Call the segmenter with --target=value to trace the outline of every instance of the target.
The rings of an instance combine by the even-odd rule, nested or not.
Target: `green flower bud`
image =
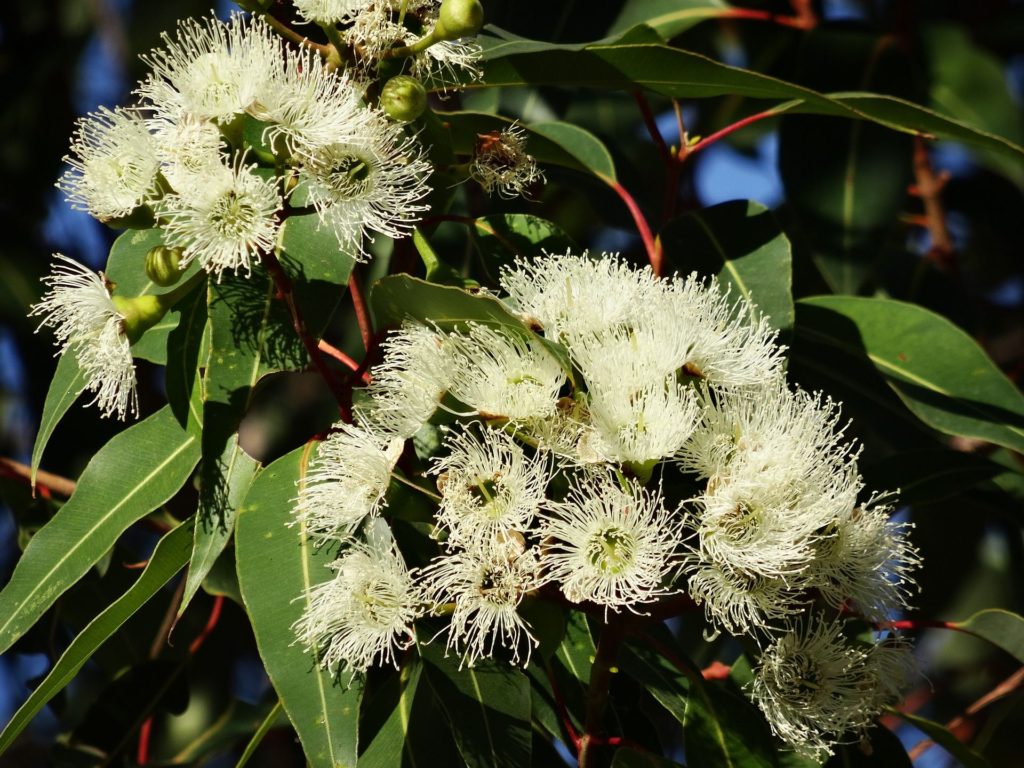
[[[482,27],[484,19],[484,13],[483,8],[479,0],[443,0],[439,13],[439,17],[433,31],[432,36],[435,41],[450,40],[476,35]]]
[[[408,76],[400,75],[390,79],[383,88],[380,97],[380,106],[389,117],[399,122],[411,122],[421,115],[426,107],[427,98],[425,89],[418,79]]]
[[[157,285],[165,287],[175,284],[180,278],[184,271],[179,267],[182,254],[181,248],[172,248],[164,245],[160,245],[148,250],[145,261],[145,268],[148,279]]]
[[[167,312],[168,307],[160,296],[154,295],[145,295],[133,298],[127,298],[115,295],[111,298],[118,312],[122,316],[124,334],[132,344],[136,341],[150,328],[160,321]]]

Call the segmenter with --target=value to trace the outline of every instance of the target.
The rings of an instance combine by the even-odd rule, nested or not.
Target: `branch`
[[[273,280],[277,291],[278,297],[284,301],[292,320],[294,330],[302,342],[315,367],[330,389],[335,398],[343,421],[350,422],[351,420],[349,392],[326,363],[318,345],[313,339],[295,302],[291,280],[284,271],[275,254],[266,251],[262,256],[262,262]]]
[[[65,497],[70,497],[75,490],[77,484],[73,480],[48,472],[40,470],[36,472],[37,480],[36,485],[47,491],[51,491]],[[27,465],[5,457],[0,457],[0,476],[21,480],[27,484],[31,484],[31,468]]]
[[[941,192],[950,177],[948,173],[936,174],[931,165],[927,147],[923,138],[915,135],[914,142],[913,164],[916,184],[909,190],[920,197],[924,208],[924,224],[931,238],[931,246],[926,256],[942,269],[956,273],[956,264],[953,258],[955,251],[955,245],[946,223],[945,211],[941,198]]]
[[[348,288],[364,347],[367,353],[372,349],[374,336],[372,324],[357,273],[355,265],[349,277]]]
[[[683,146],[680,150],[680,158],[683,159],[729,135],[751,124],[761,120],[777,116],[778,112],[777,109],[771,109],[747,117],[725,127],[709,136],[702,139],[691,147]]]
[[[264,12],[260,15],[268,25],[284,38],[298,45],[306,47],[316,52],[324,58],[328,58],[332,52],[336,52],[333,46],[320,44],[314,42],[296,32],[283,22],[275,17],[269,12]]]
[[[323,339],[317,341],[319,350],[337,360],[354,372],[360,371],[360,364],[355,361],[341,350],[335,347]],[[370,378],[368,373],[364,371],[359,377],[365,383],[369,383]]]
[[[616,671],[615,662],[626,632],[626,624],[619,616],[613,615],[611,622],[606,624],[599,639],[596,656],[591,669],[590,679],[586,694],[586,710],[584,732],[579,739],[579,768],[593,768],[593,747],[605,743],[601,735],[603,718],[609,694],[609,687],[612,675]]]
[[[655,275],[660,276],[663,270],[663,255],[660,240],[655,239],[648,224],[635,199],[624,187],[615,180],[602,174],[596,174],[616,192],[626,205],[633,219],[646,251],[649,262]]]

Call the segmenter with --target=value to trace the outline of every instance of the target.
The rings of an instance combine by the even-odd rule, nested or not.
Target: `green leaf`
[[[420,646],[421,655],[424,659],[426,677],[448,719],[462,758],[470,768],[518,768],[529,765],[532,745],[530,720],[531,706],[530,683],[524,672],[488,659],[460,669],[458,659],[444,656],[444,650],[436,645]]]
[[[913,768],[910,758],[898,737],[886,727],[877,724],[866,733],[866,742],[839,745],[836,754],[825,762],[825,768],[876,768],[881,765],[887,768]],[[783,768],[817,768],[819,761],[797,755],[784,764]]]
[[[421,678],[423,664],[418,660],[414,660],[402,669],[400,684],[401,688],[395,707],[358,761],[359,768],[386,768],[408,764],[413,768],[416,764],[416,756],[407,739],[412,719],[414,703]],[[420,759],[428,761],[425,755]]]
[[[720,684],[705,682],[695,668],[686,676],[659,654],[643,649],[630,648],[623,656],[623,668],[644,686],[665,709],[682,724],[688,763],[695,765],[710,765],[736,768],[751,766],[777,766],[777,759],[767,725],[756,709],[739,691]]]
[[[981,439],[1024,452],[1024,396],[1002,373],[973,339],[946,319],[919,306],[891,300],[842,296],[822,296],[803,299],[797,303],[797,333],[840,349],[855,357],[868,359],[912,412],[932,428],[944,433]]]
[[[117,435],[92,458],[79,479],[75,493],[48,523],[35,534],[18,563],[10,581],[0,594],[0,653],[6,650],[73,584],[104,556],[126,528],[170,499],[189,477],[198,459],[198,440],[180,427],[169,408],[165,408]]]
[[[259,462],[249,456],[238,444],[237,434],[230,438],[220,462],[224,467],[223,474],[224,484],[223,488],[224,498],[219,507],[224,513],[218,518],[199,516],[195,527],[193,548],[185,586],[178,612],[180,618],[227,545],[233,532],[237,512],[260,468]]]
[[[236,768],[243,768],[258,748],[266,734],[274,727],[278,725],[283,718],[283,706],[279,699],[261,723],[246,746],[235,767]]]
[[[962,764],[966,768],[990,768],[990,763],[981,755],[973,750],[954,736],[949,730],[940,724],[930,720],[895,709],[889,709],[890,713],[921,730],[935,742],[941,746]]]
[[[613,35],[623,32],[638,24],[644,24],[656,30],[661,38],[668,40],[706,19],[728,17],[735,15],[735,10],[725,3],[714,0],[626,0],[618,16],[608,32]]]
[[[1024,116],[1009,91],[1003,64],[996,56],[976,44],[968,30],[951,23],[936,22],[928,25],[921,36],[926,52],[930,77],[930,101],[933,108],[949,116],[1019,143],[1024,142]],[[1003,156],[983,151],[981,160],[1020,185],[1024,184],[1024,170],[1020,163],[1008,162]]]
[[[318,549],[302,525],[289,526],[293,520],[290,510],[309,458],[308,446],[292,451],[263,470],[252,485],[238,514],[236,525],[236,556],[239,582],[261,656],[269,676],[299,737],[311,766],[352,766],[356,763],[359,707],[362,691],[358,682],[347,688],[334,682],[332,675],[321,668],[317,657],[296,644],[292,627],[307,606],[309,588],[334,576],[326,566],[334,559],[326,547]]]
[[[369,302],[377,327],[396,326],[408,319],[427,325],[435,325],[444,330],[458,329],[470,322],[499,326],[508,331],[525,336],[544,347],[560,362],[567,372],[571,372],[571,366],[564,348],[534,333],[497,298],[454,287],[435,285],[405,274],[388,276],[376,282],[371,290]]]
[[[7,750],[21,732],[50,700],[70,682],[98,648],[104,644],[118,629],[179,572],[188,560],[191,525],[182,525],[170,531],[158,543],[140,576],[128,590],[91,621],[70,644],[42,682],[36,688],[13,716],[0,735],[0,754]]]
[[[586,615],[580,611],[570,611],[567,620],[566,632],[556,653],[556,658],[573,676],[581,685],[588,685],[593,661],[596,656],[596,648],[588,626]]]
[[[35,484],[36,476],[45,448],[57,425],[84,389],[87,383],[85,375],[79,366],[75,354],[63,354],[60,358],[46,395],[41,420],[33,448],[31,459],[31,483]]]
[[[904,208],[912,169],[912,142],[909,136],[867,122],[833,117],[791,114],[781,118],[779,130],[779,168],[788,204],[793,208],[821,271],[835,292],[855,294],[873,273],[881,244]],[[881,90],[894,96],[912,97],[917,93],[907,55],[892,36],[848,29],[822,27],[807,34],[801,49],[797,73],[801,82],[822,92],[846,89]]]
[[[517,53],[524,46],[509,46],[504,54],[487,60],[482,80],[465,83],[466,88],[538,86],[584,87],[631,91],[641,87],[670,98],[705,98],[719,96],[738,96],[782,102],[770,108],[772,115],[791,111],[865,119],[902,131],[934,135],[1000,153],[1011,160],[1020,161],[1024,148],[1007,139],[951,119],[913,103],[891,96],[857,92],[823,94],[776,78],[724,64],[699,54],[658,44],[644,43],[595,44]]]
[[[165,389],[170,407],[181,425],[198,435],[203,422],[201,388],[201,368],[206,367],[206,358],[209,354],[209,331],[206,287],[202,286],[181,301],[178,309],[182,320],[169,334],[167,342],[167,363],[165,369]]]
[[[1003,467],[981,456],[957,451],[925,451],[891,456],[880,462],[861,467],[866,485],[873,490],[898,489],[900,502],[904,504],[919,504],[947,498],[994,478],[1007,470]]]
[[[609,151],[599,139],[587,130],[568,122],[550,122],[530,125],[532,133],[552,141],[577,160],[580,165],[606,182],[616,180],[616,172],[613,160]]]
[[[1001,648],[1024,664],[1024,617],[1002,609],[988,609],[979,612],[962,622],[954,623],[960,630],[986,640]]]
[[[517,257],[531,258],[545,253],[563,253],[569,250],[578,250],[570,237],[557,225],[544,219],[528,214],[505,213],[478,218],[474,222],[474,229],[477,235],[476,241],[488,278],[493,282],[497,282],[501,267],[513,263]]]
[[[650,752],[644,752],[626,747],[622,747],[616,751],[612,761],[612,768],[677,768],[680,764]]]
[[[770,319],[774,328],[787,329],[792,326],[794,315],[791,286],[792,260],[790,243],[770,210],[754,201],[731,201],[684,215],[667,224],[661,235],[667,262],[684,275],[694,270],[703,275],[716,273],[723,285],[731,288],[736,294],[754,302]]]

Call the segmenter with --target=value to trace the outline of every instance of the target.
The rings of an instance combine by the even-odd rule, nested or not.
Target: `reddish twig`
[[[898,620],[900,621],[880,622],[876,623],[875,627],[880,630],[885,629],[904,631],[911,631],[929,628],[949,629],[950,630],[961,631],[972,634],[969,630],[964,629],[954,622],[950,622],[934,620]]]
[[[965,741],[970,735],[970,722],[982,709],[1020,689],[1024,688],[1024,665],[1014,673],[978,699],[965,709],[963,713],[946,723],[945,727],[961,741]],[[915,761],[935,744],[931,739],[924,739],[912,748],[909,754],[911,761]]]
[[[327,341],[321,338],[318,342],[318,348],[326,354],[337,360],[354,372],[360,371],[360,364],[355,361],[341,350],[327,342]],[[369,382],[369,376],[364,372],[361,377],[365,384]]]
[[[559,714],[561,720],[572,745],[578,755],[580,747],[580,738],[573,725],[566,705],[550,665],[550,663],[545,662],[545,670],[549,680]]]
[[[291,280],[284,271],[275,255],[266,251],[262,256],[262,262],[274,282],[278,298],[284,301],[292,320],[293,328],[303,344],[316,369],[330,389],[335,398],[343,421],[351,422],[350,403],[350,393],[327,364],[316,342],[310,334],[300,311],[295,303]]]
[[[286,39],[295,44],[309,48],[325,58],[329,57],[331,53],[337,54],[336,49],[331,45],[325,45],[316,43],[301,35],[286,24],[273,16],[270,12],[266,11],[261,14],[264,21],[276,32]]]
[[[601,731],[609,693],[609,687],[619,649],[625,637],[626,625],[621,616],[613,615],[611,622],[606,624],[599,638],[597,652],[590,673],[590,679],[586,694],[586,708],[584,732],[579,739],[579,768],[593,768],[593,748],[603,743]]]
[[[372,348],[374,334],[371,320],[358,278],[357,271],[354,267],[348,282],[348,287],[365,351],[369,352]]]
[[[689,148],[684,144],[680,151],[680,159],[685,159],[700,150],[737,131],[751,124],[761,120],[777,116],[777,110],[772,109],[749,116],[729,125],[702,139]]]
[[[731,667],[716,660],[700,672],[705,680],[723,680],[728,678],[731,672]]]
[[[638,90],[631,93],[640,110],[644,124],[664,162],[667,164],[674,162],[673,154],[669,149],[657,125],[656,120],[649,104],[643,92]]]
[[[46,498],[49,491],[68,498],[72,495],[76,487],[75,481],[39,469],[36,474],[36,485]],[[27,484],[31,484],[31,468],[27,465],[5,457],[0,457],[0,476],[23,481]]]
[[[211,632],[215,629],[220,617],[224,599],[222,595],[215,596],[207,622],[200,634],[193,640],[189,647],[189,653],[194,654],[197,652]]]
[[[148,717],[143,723],[139,731],[138,743],[136,755],[136,763],[140,766],[144,766],[148,764],[150,739],[152,727],[152,717]]]
[[[948,173],[936,174],[932,168],[926,144],[922,137],[914,136],[913,164],[916,184],[908,191],[919,196],[924,207],[923,224],[927,230],[931,239],[931,246],[926,256],[943,270],[955,272],[956,264],[953,258],[955,251],[955,244],[946,223],[945,211],[941,198],[941,192],[950,177]]]
[[[597,175],[616,192],[628,208],[646,250],[649,262],[655,275],[661,275],[663,268],[663,255],[660,240],[655,239],[649,226],[635,199],[624,187],[615,180],[602,174]]]
[[[813,28],[817,23],[812,11],[809,19],[801,15],[787,16],[764,11],[748,9],[734,9],[722,14],[719,18],[766,21],[782,26],[803,30],[808,30]]]

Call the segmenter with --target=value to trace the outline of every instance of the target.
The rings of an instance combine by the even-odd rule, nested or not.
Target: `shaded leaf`
[[[735,15],[735,9],[720,0],[626,0],[618,16],[608,32],[612,35],[623,32],[638,24],[644,24],[654,29],[663,39],[668,40],[680,34],[700,22],[710,18],[726,18]]]
[[[945,433],[982,439],[1020,451],[1024,449],[1024,396],[1002,373],[973,339],[946,319],[917,305],[883,299],[836,296],[804,298],[797,303],[797,333],[870,361],[911,411],[930,427]]]
[[[482,660],[472,667],[467,665],[459,669],[459,659],[445,657],[443,648],[436,645],[427,645],[420,648],[425,664],[426,677],[447,717],[463,760],[472,768],[518,768],[529,765],[532,745],[530,719],[531,707],[530,684],[523,671],[489,660]]]
[[[990,763],[982,756],[955,737],[950,731],[940,724],[924,718],[894,709],[890,709],[890,714],[898,717],[922,731],[934,741],[945,749],[966,768],[990,768]]]
[[[658,44],[644,43],[594,44],[516,53],[524,46],[513,46],[485,63],[483,79],[465,84],[466,88],[533,86],[585,87],[631,91],[640,87],[671,98],[705,98],[717,96],[738,96],[782,102],[769,109],[774,115],[790,111],[865,119],[905,132],[929,134],[992,150],[1018,162],[1024,154],[1024,148],[1007,139],[951,119],[913,103],[891,96],[850,91],[824,94],[766,75],[726,65],[699,54]]]
[[[415,752],[408,743],[407,738],[412,720],[414,703],[420,683],[423,664],[417,660],[413,660],[409,665],[403,668],[400,681],[401,689],[394,709],[359,759],[358,768],[388,768],[389,766],[416,765]]]
[[[333,676],[320,667],[319,659],[296,644],[292,627],[307,606],[309,588],[334,576],[326,566],[333,558],[327,548],[317,549],[302,524],[293,526],[290,510],[309,458],[309,447],[302,447],[267,466],[252,485],[238,514],[236,533],[236,559],[240,586],[256,639],[257,646],[269,676],[299,736],[309,762],[315,766],[355,765],[357,752],[358,716],[362,687],[356,682],[349,689],[333,680]]]
[[[559,146],[575,159],[584,168],[606,181],[616,181],[616,173],[614,163],[610,153],[601,140],[588,131],[574,124],[565,122],[531,124],[530,128],[533,134],[546,138]]]
[[[528,214],[505,213],[478,218],[474,222],[477,246],[490,281],[497,282],[501,267],[513,263],[517,257],[541,257],[543,252],[560,253],[576,249],[575,242],[557,225],[539,217]]]
[[[963,622],[955,622],[956,626],[963,631],[988,641],[1001,648],[1024,664],[1024,617],[1003,609],[989,609],[978,612]]]
[[[29,543],[9,582],[0,594],[0,652],[6,650],[73,584],[103,557],[126,528],[171,498],[189,477],[199,457],[198,440],[180,427],[169,408],[165,408],[117,435],[92,458],[79,479],[75,493],[48,523],[39,530]]]
[[[644,752],[623,746],[616,751],[612,761],[612,768],[673,768],[681,765],[680,764],[649,752]]]
[[[918,452],[891,456],[880,462],[863,466],[862,470],[866,485],[873,490],[898,489],[900,502],[906,504],[919,504],[947,498],[993,478],[1006,471],[1003,467],[979,455],[947,450]]]
[[[754,201],[731,201],[684,215],[670,222],[660,235],[668,263],[683,275],[695,270],[701,275],[717,274],[723,286],[728,286],[739,295],[755,303],[770,319],[774,328],[785,329],[792,327],[794,314],[791,284],[792,260],[791,245],[771,211]]]
[[[188,561],[191,525],[182,525],[166,534],[157,545],[138,579],[126,592],[92,620],[74,639],[47,675],[13,716],[0,735],[0,755],[10,747],[14,740],[44,706],[49,701],[70,682],[98,648],[110,638],[123,624],[164,586]]]

